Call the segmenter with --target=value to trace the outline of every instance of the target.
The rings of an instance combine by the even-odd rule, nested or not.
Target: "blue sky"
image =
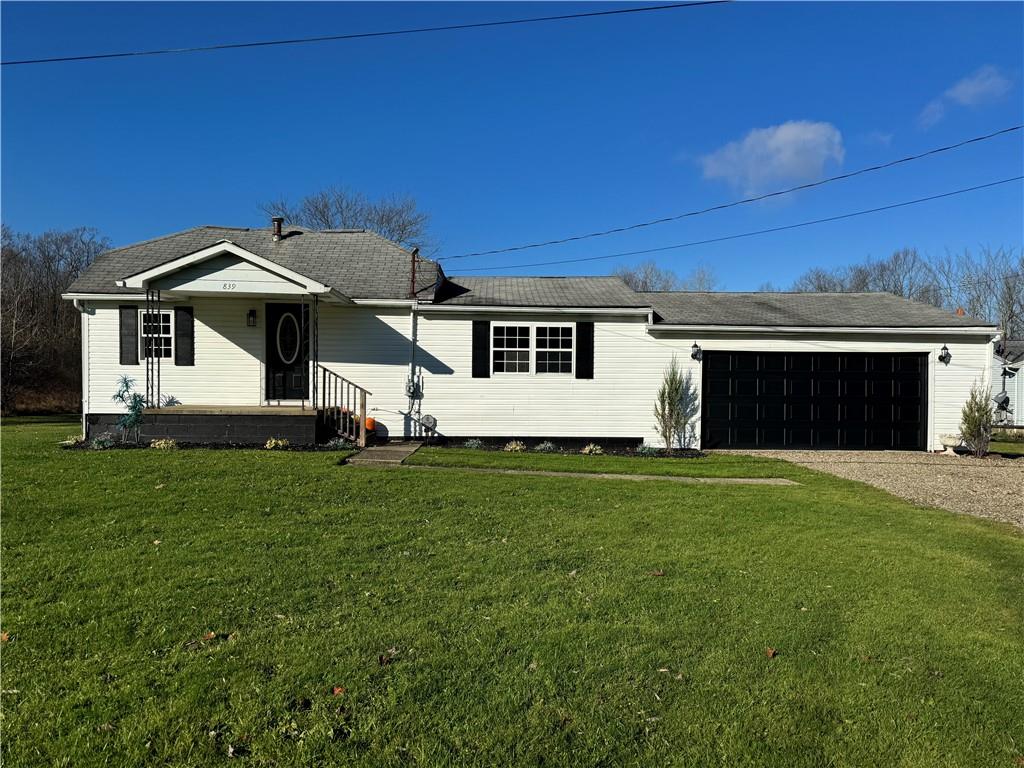
[[[276,48],[2,68],[2,220],[21,232],[94,225],[119,245],[205,223],[261,227],[260,201],[340,183],[370,194],[408,193],[433,215],[433,229],[444,256],[576,234],[664,216],[861,167],[1024,122],[1024,5],[1018,3],[736,4],[535,25]],[[578,12],[611,7],[592,3],[312,4],[26,4],[2,4],[3,59],[236,42]],[[698,263],[714,268],[726,289],[754,289],[767,280],[784,286],[809,266],[847,263],[910,245],[928,253],[1024,243],[1024,193],[1020,183],[858,219],[656,255],[658,263],[684,273]],[[1024,173],[1022,134],[1016,133],[948,154],[787,197],[634,232],[527,252],[452,261],[447,271],[601,255],[727,235],[823,217],[971,186]],[[492,272],[484,274],[601,274],[636,258]]]

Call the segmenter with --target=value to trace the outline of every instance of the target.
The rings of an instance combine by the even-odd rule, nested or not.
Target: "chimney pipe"
[[[282,225],[284,220],[283,217],[276,216],[271,218],[272,226],[272,237],[274,242],[278,242],[282,236]]]
[[[416,266],[419,254],[419,247],[414,247],[411,252],[410,291],[408,296],[412,299],[416,299]]]

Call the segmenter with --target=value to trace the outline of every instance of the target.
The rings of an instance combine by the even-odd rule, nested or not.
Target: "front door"
[[[308,309],[302,304],[267,303],[266,308],[266,400],[308,400]]]

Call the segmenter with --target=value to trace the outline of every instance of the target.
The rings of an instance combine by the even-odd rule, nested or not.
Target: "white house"
[[[434,431],[440,436],[658,442],[652,409],[664,370],[674,356],[689,375],[700,407],[696,435],[703,447],[783,447],[941,449],[938,435],[958,431],[960,411],[973,383],[992,383],[992,346],[999,330],[989,324],[885,294],[705,293],[638,293],[614,277],[447,277],[441,267],[370,232],[283,230],[278,219],[270,230],[202,226],[102,254],[66,294],[82,312],[83,428],[87,436],[109,428],[119,415],[111,397],[121,376],[132,377],[153,407],[146,412],[143,436],[207,442],[261,442],[271,435],[305,443],[338,433],[359,438],[369,416],[382,436],[403,437]]]

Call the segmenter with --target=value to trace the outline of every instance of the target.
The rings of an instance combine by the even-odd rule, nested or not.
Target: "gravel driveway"
[[[999,457],[975,458],[916,452],[890,451],[765,451],[742,452],[787,460],[800,465],[848,479],[864,482],[916,503],[1009,523],[1024,529],[1024,459],[1010,459]]]

